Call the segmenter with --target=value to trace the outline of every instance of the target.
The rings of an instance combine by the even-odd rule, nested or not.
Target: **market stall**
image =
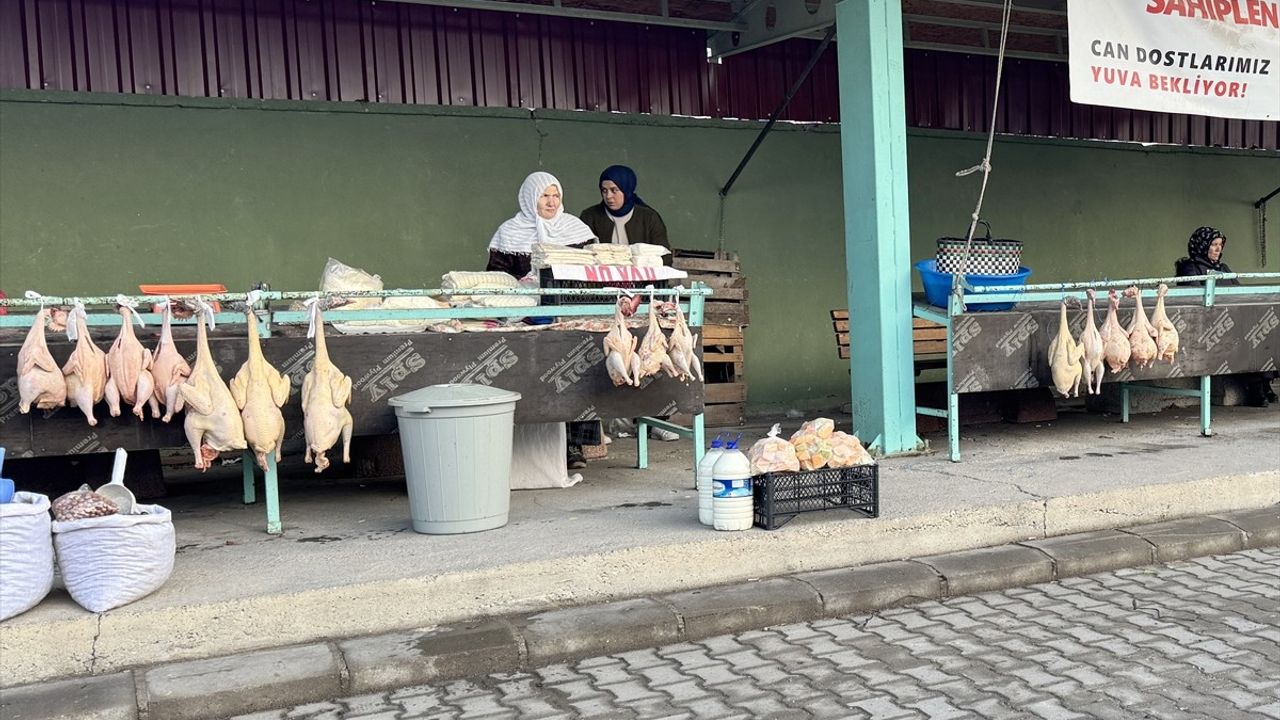
[[[600,297],[601,289],[447,289],[324,292],[281,292],[229,293],[202,297],[202,303],[222,302],[224,311],[210,313],[209,351],[223,381],[232,377],[248,358],[247,314],[228,310],[249,300],[259,323],[262,355],[291,385],[290,399],[282,407],[287,449],[296,450],[303,435],[303,413],[298,393],[316,358],[316,341],[307,337],[311,311],[290,307],[289,302],[310,299],[359,306],[359,299],[483,297],[525,300],[512,306],[373,307],[325,310],[322,322],[329,324],[325,340],[329,357],[351,380],[350,412],[355,436],[395,433],[396,419],[387,399],[432,384],[467,383],[490,385],[520,392],[524,399],[516,406],[515,423],[547,423],[604,418],[639,418],[677,431],[694,442],[695,464],[703,451],[703,386],[700,379],[679,379],[659,371],[636,385],[615,385],[607,371],[602,341],[618,311],[616,304],[551,305],[589,295]],[[150,297],[37,298],[5,300],[11,311],[0,322],[0,443],[12,457],[60,456],[116,449],[139,450],[187,446],[181,418],[165,423],[146,414],[140,419],[126,411],[114,418],[98,405],[95,427],[73,406],[19,413],[18,356],[34,315],[15,312],[19,308],[70,306],[77,302],[96,309],[84,316],[94,343],[105,351],[121,324],[120,301],[143,306]],[[712,291],[699,287],[644,291],[644,298],[684,315],[695,332],[702,323],[704,298]],[[172,321],[177,352],[193,364],[196,359],[195,319]],[[280,532],[274,456],[267,468],[268,532]],[[358,327],[359,322],[385,326],[422,325],[426,330],[341,335],[337,327]],[[139,312],[137,333],[149,349],[163,318],[157,313]],[[629,331],[643,342],[651,303],[635,304]],[[59,365],[72,354],[73,343],[49,340],[48,349]],[[245,452],[245,501],[254,501],[253,456]],[[647,417],[691,414],[691,427],[680,427]],[[642,467],[647,436],[639,433]]]
[[[1280,284],[1220,286],[1220,280],[1277,281],[1280,273],[1243,273],[1189,278],[1163,278],[1017,286],[974,286],[966,282],[948,297],[946,309],[917,298],[913,305],[913,315],[946,326],[946,376],[948,404],[946,408],[916,407],[918,413],[947,419],[950,460],[959,461],[959,394],[1055,386],[1049,350],[1059,327],[1063,302],[1068,304],[1068,332],[1077,338],[1086,325],[1087,290],[1139,288],[1144,299],[1155,299],[1159,285],[1203,281],[1203,287],[1173,287],[1167,290],[1167,314],[1182,342],[1173,361],[1158,360],[1143,368],[1132,362],[1118,372],[1104,372],[1102,383],[1122,383],[1122,420],[1128,422],[1131,391],[1193,396],[1200,400],[1201,433],[1211,435],[1209,388],[1211,376],[1275,370],[1280,357]],[[1197,389],[1161,387],[1155,382],[1172,378],[1198,378]],[[1128,304],[1122,313],[1124,326],[1129,326],[1134,307]],[[983,306],[1017,304],[1008,309],[984,311]]]

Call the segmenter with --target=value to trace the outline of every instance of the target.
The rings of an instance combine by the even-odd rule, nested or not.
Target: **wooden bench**
[[[913,355],[916,375],[927,369],[946,367],[946,352],[947,332],[945,326],[920,318],[912,318]],[[851,355],[848,311],[844,309],[830,310],[833,327],[836,337],[838,354],[841,359],[850,359]]]

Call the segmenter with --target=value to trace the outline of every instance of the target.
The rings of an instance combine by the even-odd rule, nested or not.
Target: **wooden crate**
[[[704,322],[717,325],[734,326],[745,326],[749,324],[749,310],[746,278],[741,274],[738,254],[719,251],[705,250],[673,249],[672,266],[688,273],[688,282],[701,282],[713,289],[714,293],[706,302]]]

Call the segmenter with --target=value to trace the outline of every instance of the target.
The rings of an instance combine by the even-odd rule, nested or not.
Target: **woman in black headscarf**
[[[603,243],[627,245],[641,243],[670,247],[665,224],[660,215],[636,194],[638,180],[635,172],[625,165],[611,165],[600,174],[599,185],[602,201],[583,210],[579,216]]]
[[[1188,256],[1175,261],[1175,273],[1179,277],[1208,275],[1214,273],[1228,273],[1232,272],[1228,265],[1222,260],[1225,251],[1226,237],[1214,227],[1202,226],[1193,232],[1188,241]],[[1219,285],[1240,285],[1239,281],[1235,278],[1218,281]],[[1182,282],[1181,285],[1202,285],[1203,281]]]
[[[1177,277],[1202,276],[1217,273],[1232,273],[1231,269],[1223,260],[1227,238],[1214,227],[1202,226],[1193,232],[1188,241],[1188,256],[1175,261],[1175,269]],[[1277,401],[1277,395],[1271,387],[1271,380],[1277,376],[1276,372],[1244,373],[1239,376],[1245,385],[1249,404],[1262,407]],[[1237,278],[1218,280],[1217,285],[1241,285]],[[1205,281],[1189,281],[1178,284],[1192,286],[1203,285]]]

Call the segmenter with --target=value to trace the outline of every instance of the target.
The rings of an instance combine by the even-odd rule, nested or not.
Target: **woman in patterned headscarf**
[[[1222,260],[1227,239],[1218,229],[1207,226],[1202,226],[1193,232],[1188,241],[1188,256],[1177,260],[1175,264],[1175,272],[1178,277],[1191,276],[1200,276],[1216,273],[1228,273],[1232,272],[1228,265]],[[1239,280],[1233,279],[1219,281],[1219,285],[1240,285]],[[1202,285],[1203,281],[1192,281],[1180,285]]]
[[[1194,231],[1188,241],[1188,256],[1176,261],[1175,268],[1177,277],[1208,275],[1214,273],[1231,273],[1231,269],[1223,260],[1227,237],[1214,227],[1203,226]],[[1277,396],[1270,383],[1277,375],[1276,371],[1256,373],[1243,373],[1239,375],[1245,386],[1249,405],[1263,407],[1277,400]],[[1217,281],[1218,285],[1240,285],[1239,279],[1232,278]],[[1203,281],[1191,281],[1178,284],[1194,286],[1203,285]]]
[[[577,248],[597,238],[580,219],[564,211],[562,186],[559,180],[549,173],[538,171],[527,176],[517,195],[519,213],[501,224],[491,239],[489,247],[489,259],[486,270],[506,272],[519,279],[531,272],[531,253],[538,242]]]

